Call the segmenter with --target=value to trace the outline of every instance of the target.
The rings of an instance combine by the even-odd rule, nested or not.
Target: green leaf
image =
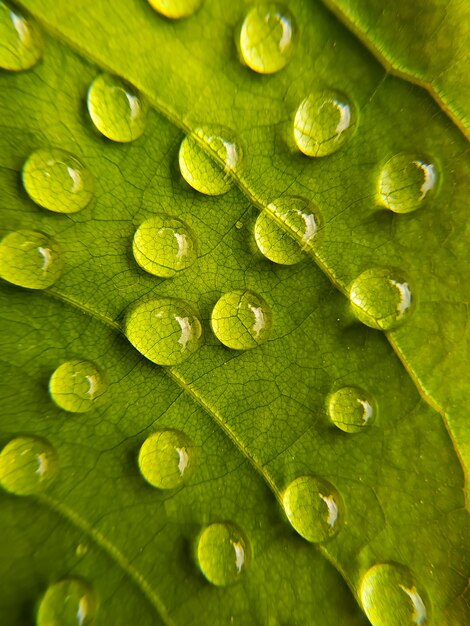
[[[62,271],[47,290],[13,286],[15,275],[33,287],[34,268],[9,261],[10,274],[5,276],[6,248],[1,249],[2,290],[2,446],[26,436],[51,447],[34,476],[33,495],[1,494],[2,553],[0,617],[10,624],[32,623],[43,594],[61,579],[85,580],[97,602],[95,623],[365,625],[363,607],[374,624],[408,623],[424,602],[428,624],[463,624],[470,617],[466,596],[469,562],[463,474],[457,454],[465,457],[466,329],[465,241],[466,144],[459,132],[423,91],[387,74],[321,4],[296,1],[289,5],[297,25],[298,40],[287,67],[271,76],[259,76],[240,64],[233,40],[248,6],[207,1],[195,15],[174,23],[160,16],[143,1],[89,4],[39,0],[24,3],[43,25],[44,59],[28,72],[1,73],[0,185],[2,192],[2,234],[28,230],[41,231],[55,242],[47,259]],[[359,274],[373,266],[397,267],[410,277],[418,301],[408,320],[388,334],[402,364],[384,335],[359,323],[342,293]],[[357,110],[356,134],[323,160],[300,155],[290,139],[295,108],[316,87],[340,89]],[[379,165],[399,151],[432,155],[441,181],[436,194],[418,211],[403,216],[376,206]],[[152,266],[133,253],[133,233],[147,219],[163,213],[183,221],[196,242],[198,256],[171,277],[157,277],[173,260],[165,256]],[[308,250],[301,262],[278,266],[260,253],[255,241],[255,223],[261,207],[276,219],[267,236],[303,238],[277,199],[302,196],[311,203],[320,228]],[[143,99],[137,126],[122,108],[107,118],[89,114],[88,88],[105,68],[140,89],[154,107],[147,112]],[[23,164],[36,150],[66,150],[76,161],[65,161],[86,183],[91,199],[59,187],[47,194],[48,178],[21,179]],[[150,335],[151,315],[183,301],[186,318],[200,318],[204,336],[184,362],[172,364],[171,335]],[[266,338],[229,316],[234,297],[225,298],[211,326],[211,312],[222,295],[255,293],[257,310],[272,311],[272,326]],[[185,475],[146,466],[144,441],[151,451],[163,439],[147,437],[168,428],[181,443]],[[59,365],[69,362],[73,372],[93,365],[94,402],[67,395]],[[375,419],[360,432],[351,432],[347,403],[334,393],[347,387],[359,391]],[[25,467],[4,450],[0,463],[0,481],[11,492],[32,485],[18,480]],[[231,177],[221,176],[217,161],[226,159],[227,146],[239,146]],[[329,520],[311,515],[320,502],[311,486],[321,489]],[[400,584],[387,586],[388,569],[371,570],[375,565],[393,563]],[[224,552],[216,541],[221,522],[235,551]],[[180,155],[183,130],[197,133],[186,141],[186,162]],[[329,421],[333,399],[339,428]],[[386,578],[368,589],[376,571]],[[378,617],[367,605],[377,595]],[[446,414],[446,424],[426,399]],[[229,132],[225,145],[216,136]]]

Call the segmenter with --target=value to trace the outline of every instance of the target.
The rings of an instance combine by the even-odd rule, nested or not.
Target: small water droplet
[[[293,15],[285,6],[274,3],[255,5],[247,14],[240,29],[239,40],[239,49],[242,62],[256,72],[263,74],[271,74],[277,72],[286,66],[292,56],[295,44],[297,27]]]
[[[97,609],[96,597],[90,585],[79,579],[75,578],[68,578],[60,581],[49,586],[40,602],[37,615],[37,626],[87,626],[93,622]]]
[[[70,153],[56,148],[34,151],[24,163],[22,176],[24,187],[32,200],[42,207],[55,212],[64,213],[75,213],[87,206],[93,196],[94,183],[92,175],[78,159]]]
[[[298,148],[302,153],[312,157],[320,157],[328,155],[339,149],[353,134],[356,123],[356,109],[344,94],[334,91],[317,91],[312,93],[303,100],[296,112],[294,122],[294,138]]]
[[[0,68],[12,71],[20,71],[28,69],[32,67],[39,61],[42,56],[43,50],[43,44],[40,32],[35,22],[29,17],[24,16],[22,12],[16,8],[11,7],[6,3],[0,0]]]
[[[59,246],[52,238],[42,232],[27,230],[19,230],[6,235],[0,242],[0,277],[11,283],[22,287],[34,289],[44,289],[54,284],[60,277],[63,267]]]
[[[190,229],[184,222],[177,218],[165,215],[157,215],[142,223],[138,228],[133,238],[133,253],[136,261],[144,270],[156,276],[163,277],[172,277],[178,272],[190,266],[197,258],[196,241]]]
[[[363,390],[356,387],[343,387],[331,394],[328,399],[328,412],[331,420],[335,426],[347,433],[357,433],[362,431],[374,421],[376,414],[376,410],[375,403],[371,395]]]
[[[191,16],[202,6],[204,0],[148,0],[150,5],[159,13],[164,16],[171,19],[179,19]]]
[[[232,186],[231,172],[236,170],[242,160],[242,151],[232,131],[221,127],[212,128],[200,127],[193,134],[185,137],[181,144],[179,152],[179,163],[181,174],[188,184],[198,191],[207,195],[220,195],[229,191]],[[208,148],[203,148],[201,144],[205,144]],[[210,152],[214,153],[213,157]]]
[[[237,221],[235,225],[235,227],[238,229],[236,230],[241,230],[244,226],[243,222],[241,221]]]
[[[424,589],[418,584],[411,571],[402,565],[387,563],[374,565],[366,573],[361,581],[360,596],[365,613],[373,626],[424,626],[430,625],[430,605]]]
[[[402,271],[392,268],[376,267],[365,271],[354,280],[349,291],[350,300],[354,313],[359,320],[370,327],[385,331],[394,329],[408,318],[414,307],[414,296],[408,280]]]
[[[129,312],[126,317],[125,330],[127,338],[137,350],[147,358],[155,363],[168,366],[178,364],[184,361],[201,347],[203,339],[203,335],[201,323],[195,310],[189,303],[180,299],[161,297],[137,303]]]
[[[249,567],[251,560],[251,551],[249,543],[243,532],[235,525],[231,523],[213,523],[202,530],[197,541],[197,562],[202,572],[208,581],[218,586],[224,586],[237,581],[244,571]]]
[[[138,91],[132,86],[118,77],[105,73],[100,75],[94,80],[89,89],[87,101],[89,114],[96,128],[106,137],[117,142],[130,142],[140,137],[145,130],[148,110],[148,103]]]
[[[77,557],[84,557],[89,551],[89,544],[85,543],[79,543],[76,547],[75,553]]]
[[[99,405],[99,401],[108,388],[104,376],[98,367],[93,362],[75,359],[64,363],[57,368],[52,375],[49,384],[49,388],[52,398],[58,406],[66,411],[76,413],[83,413],[89,411]]]
[[[6,491],[18,495],[29,495],[41,492],[49,485],[56,476],[58,465],[56,453],[50,444],[42,438],[23,436],[11,440],[3,449],[0,454],[0,484]]]
[[[243,350],[253,348],[267,340],[272,326],[272,315],[271,310],[266,301],[259,295],[249,290],[237,290],[224,294],[217,302],[212,312],[211,323],[214,334],[223,344],[232,349]]]
[[[194,465],[194,456],[192,443],[184,433],[176,430],[162,430],[154,433],[147,438],[141,447],[138,458],[140,471],[147,482],[158,489],[173,489],[182,485],[187,479]]]
[[[421,156],[399,153],[388,160],[383,167],[379,177],[379,192],[381,203],[387,208],[397,213],[407,213],[418,209],[436,192],[438,184],[438,176],[436,166],[428,159]]]
[[[297,532],[308,541],[315,543],[325,542],[332,538],[340,529],[343,515],[343,505],[341,497],[336,489],[328,481],[312,476],[301,476],[289,484],[283,493],[283,506],[290,523]]]

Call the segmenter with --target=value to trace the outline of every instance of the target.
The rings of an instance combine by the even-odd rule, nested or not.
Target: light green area
[[[107,384],[104,375],[94,363],[78,359],[74,359],[61,364],[53,373],[49,382],[49,390],[52,398],[57,405],[64,410],[74,413],[82,413],[90,411],[98,406],[103,395],[107,389]]]
[[[204,0],[148,0],[150,5],[159,13],[164,16],[171,19],[178,19],[190,16],[197,10],[200,8]]]
[[[183,485],[195,464],[195,455],[191,441],[181,431],[171,430],[164,430],[152,434],[145,440],[140,449],[138,459],[139,468],[145,480],[154,487],[161,489],[172,489]]]
[[[33,66],[42,58],[43,44],[39,29],[31,18],[24,15],[17,8],[2,0],[0,3],[0,68],[11,71],[22,71]]]
[[[0,486],[8,492],[21,496],[35,494],[46,488],[54,478],[57,471],[57,459],[55,451],[46,440],[36,437],[22,437],[11,439],[3,448],[0,453]]]
[[[54,584],[48,587],[39,605],[36,621],[37,626],[88,626],[93,623],[94,617],[96,610],[96,600],[92,589],[84,581],[77,579],[65,579]]]
[[[249,566],[251,558],[251,549],[247,539],[242,531],[232,524],[222,523],[215,523],[203,529],[197,540],[196,553],[197,562],[203,574],[210,583],[219,586],[224,586],[237,581]]]

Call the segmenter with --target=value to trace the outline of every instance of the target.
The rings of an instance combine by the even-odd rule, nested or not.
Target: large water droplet
[[[287,7],[274,3],[255,5],[247,14],[240,29],[239,44],[239,49],[242,61],[254,71],[263,74],[271,74],[283,69],[292,57],[296,35],[296,25],[293,17]]]
[[[242,151],[232,131],[221,127],[213,128],[201,127],[192,134],[185,137],[181,144],[179,154],[179,164],[182,176],[194,189],[207,195],[220,195],[228,192],[232,185],[231,173],[236,170],[242,160]],[[208,148],[203,148],[201,144],[205,144]]]
[[[58,582],[49,586],[39,605],[36,622],[37,626],[87,626],[92,623],[97,609],[97,604],[95,595],[91,587],[86,583],[80,579],[70,578]]]
[[[52,375],[49,383],[49,387],[52,398],[58,406],[66,411],[77,413],[84,413],[96,407],[108,387],[103,374],[93,362],[75,359],[64,363],[57,368]]]
[[[171,19],[178,19],[188,17],[194,14],[203,4],[204,0],[148,0],[150,5],[159,13],[164,16]]]
[[[26,17],[16,8],[11,7],[6,3],[0,0],[0,68],[12,71],[19,71],[31,68],[39,61],[42,56],[43,48],[42,38],[39,30],[35,23],[30,17]]]
[[[160,365],[174,365],[183,362],[195,352],[202,344],[203,336],[201,323],[195,310],[189,303],[180,299],[162,297],[140,302],[132,308],[126,316],[125,331],[128,339],[140,353],[150,360]]]
[[[395,328],[408,318],[414,307],[414,297],[408,280],[400,270],[392,268],[375,267],[365,271],[356,278],[351,285],[349,295],[353,311],[359,320],[370,327],[387,331]]]
[[[49,236],[40,232],[28,230],[19,230],[6,235],[0,242],[0,277],[18,286],[34,289],[44,289],[54,284],[60,277],[63,267],[60,250],[57,243]]]
[[[141,224],[134,235],[133,244],[133,254],[138,264],[146,271],[156,276],[163,277],[172,277],[178,272],[188,267],[196,260],[197,254],[195,239],[190,229],[184,222],[177,218],[165,215],[156,215]]]
[[[18,495],[29,495],[38,493],[44,490],[56,476],[58,465],[56,453],[48,442],[41,438],[26,436],[22,436],[11,440],[3,449],[0,454],[0,484],[6,491]]]
[[[438,176],[436,167],[430,160],[423,157],[404,153],[399,153],[388,160],[383,167],[379,177],[379,191],[381,204],[397,213],[408,213],[419,208],[436,192],[438,184]]]
[[[308,156],[319,157],[328,155],[336,151],[350,138],[354,131],[356,123],[356,115],[355,108],[345,95],[334,91],[318,91],[312,93],[302,101],[296,112],[294,122],[294,139],[300,151]]]
[[[328,412],[331,420],[335,426],[347,433],[356,433],[360,432],[374,421],[376,414],[376,410],[375,403],[371,395],[363,390],[356,387],[343,387],[331,394],[328,399]]]
[[[283,505],[289,521],[297,532],[308,541],[315,543],[324,542],[330,539],[337,533],[341,526],[343,513],[343,505],[341,497],[336,489],[328,481],[312,476],[302,476],[291,482],[285,490],[283,496]]]
[[[194,464],[193,444],[184,433],[176,430],[164,430],[156,432],[148,437],[141,447],[138,458],[139,468],[146,481],[153,486],[160,489],[173,489],[182,485],[189,475]]]
[[[319,226],[318,213],[314,212],[310,203],[304,198],[287,196],[276,200],[268,206],[268,210],[262,211],[256,220],[255,229],[255,238],[259,249],[266,257],[276,263],[284,265],[292,265],[302,261],[305,257],[303,249],[310,248]],[[295,239],[288,231],[296,234],[299,240]]]
[[[236,290],[225,294],[218,300],[212,312],[211,323],[213,331],[219,340],[229,348],[243,350],[253,348],[267,340],[272,326],[272,315],[270,307],[261,296],[249,290]]]
[[[118,77],[108,74],[101,74],[94,80],[89,89],[87,103],[90,116],[97,129],[106,137],[117,142],[130,142],[141,136],[145,129],[147,120],[148,106],[147,102],[135,88]]]
[[[365,613],[373,626],[427,626],[430,622],[430,605],[426,593],[418,583],[409,569],[400,565],[388,563],[376,565],[369,569],[362,579],[360,589],[360,596]]]
[[[26,161],[23,167],[23,183],[28,194],[35,203],[51,211],[62,213],[74,213],[84,208],[90,201],[93,195],[94,183],[92,175],[78,159],[71,154],[62,150],[55,148],[44,150],[38,150],[32,153]]]
[[[251,558],[251,552],[249,543],[243,532],[235,525],[231,523],[213,523],[202,530],[197,540],[197,561],[200,568],[207,580],[215,585],[224,586],[237,581],[250,564]]]

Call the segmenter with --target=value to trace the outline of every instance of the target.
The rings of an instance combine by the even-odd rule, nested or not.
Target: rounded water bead
[[[166,297],[161,297],[140,302],[133,307],[126,316],[125,329],[127,338],[138,351],[151,361],[160,365],[174,365],[183,362],[202,346],[203,337],[202,326],[195,309],[184,300]]]
[[[385,331],[394,329],[406,320],[414,310],[414,296],[408,280],[402,271],[394,268],[374,267],[360,274],[351,284],[349,295],[353,311],[359,320],[370,327]]]
[[[147,120],[148,104],[138,90],[118,77],[105,73],[100,75],[94,80],[89,89],[87,101],[89,114],[98,131],[111,140],[118,142],[130,142],[141,136],[145,129]]]
[[[252,348],[266,341],[270,333],[272,325],[272,315],[270,307],[261,296],[249,290],[237,290],[224,294],[217,302],[212,312],[211,323],[214,334],[226,346],[233,349],[244,350]]]
[[[88,205],[93,196],[94,186],[93,177],[87,168],[73,155],[60,149],[54,148],[35,151],[29,156],[24,165],[22,174],[24,187],[32,200],[43,208],[60,213],[76,213]]]
[[[242,61],[250,68],[256,72],[263,74],[272,74],[284,68],[291,59],[295,45],[296,33],[296,24],[293,16],[285,6],[274,3],[259,4],[250,9],[245,18],[241,27],[239,37],[239,49]]]
[[[299,150],[306,155],[312,157],[320,157],[328,155],[336,151],[350,138],[354,131],[356,123],[356,114],[355,107],[345,95],[334,91],[318,91],[311,94],[305,98],[297,109],[294,120],[294,139]]]
[[[49,388],[51,396],[57,405],[66,411],[76,413],[83,413],[91,410],[99,404],[101,398],[108,388],[104,376],[100,370],[93,362],[77,359],[73,359],[62,364],[55,370],[51,377],[49,384]]]
[[[182,485],[189,475],[194,464],[194,456],[192,443],[184,433],[176,430],[164,430],[153,433],[145,440],[140,449],[138,459],[139,468],[146,481],[151,485],[159,489],[173,489]]]
[[[44,289],[54,284],[61,276],[63,265],[59,245],[49,236],[41,232],[28,230],[19,230],[6,235],[0,242],[0,277],[11,283],[22,287],[34,289]]]
[[[40,32],[34,21],[29,17],[25,17],[19,9],[12,7],[0,0],[0,68],[12,71],[20,71],[28,69],[32,67],[41,59],[43,51],[43,44]]]
[[[184,222],[177,218],[165,215],[157,215],[142,223],[138,228],[133,238],[133,252],[136,262],[148,273],[161,277],[172,277],[178,272],[188,267],[195,261],[197,256],[196,241],[190,229]]]
[[[375,565],[368,570],[362,579],[360,587],[360,597],[365,613],[373,626],[426,626],[430,624],[430,605],[426,594],[409,569],[401,565],[389,563]]]
[[[251,551],[249,543],[243,532],[235,525],[231,523],[213,523],[202,530],[197,541],[197,562],[202,572],[208,581],[218,586],[224,586],[237,581],[250,564],[251,560]]]
[[[204,0],[148,0],[150,5],[159,13],[164,16],[171,19],[178,19],[188,17],[194,14],[203,4]]]
[[[3,449],[0,454],[0,484],[6,491],[18,495],[28,495],[40,493],[54,480],[58,467],[57,455],[51,445],[45,439],[29,436],[21,436],[10,441]]]
[[[41,600],[37,614],[36,626],[87,626],[92,623],[96,613],[97,607],[96,596],[90,585],[79,579],[75,578],[68,578],[60,581],[49,586]]]
[[[380,202],[387,208],[397,213],[407,213],[418,209],[436,192],[438,184],[438,176],[436,167],[430,160],[424,157],[405,153],[399,153],[388,160],[383,167],[379,177],[379,190]]]
[[[371,395],[359,388],[351,386],[340,388],[329,396],[328,401],[328,412],[331,420],[334,425],[343,431],[349,433],[357,433],[362,431],[374,421],[376,414],[376,410],[375,403]]]
[[[283,506],[290,523],[297,532],[308,541],[315,543],[325,542],[332,538],[341,528],[343,513],[343,505],[341,497],[337,490],[328,481],[312,476],[301,476],[289,484],[283,493]]]

